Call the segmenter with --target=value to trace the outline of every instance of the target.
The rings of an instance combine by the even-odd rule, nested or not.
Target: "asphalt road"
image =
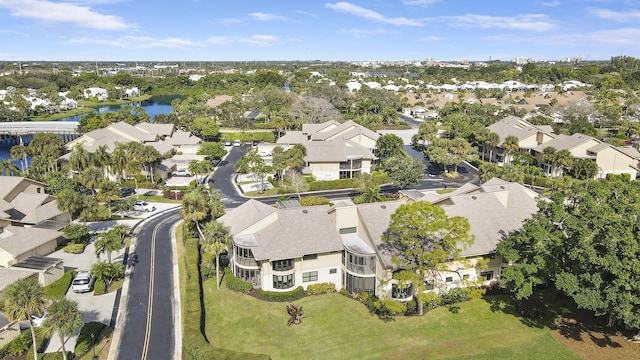
[[[173,278],[173,258],[171,246],[172,236],[170,229],[177,222],[182,220],[178,210],[173,210],[142,223],[136,231],[136,243],[135,250],[130,255],[126,265],[132,269],[130,275],[126,308],[126,314],[117,358],[122,360],[139,359],[151,359],[155,360],[174,359],[174,312],[180,309],[174,309],[173,291],[174,281],[178,280]]]

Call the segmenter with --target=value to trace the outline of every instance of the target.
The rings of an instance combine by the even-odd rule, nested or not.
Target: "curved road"
[[[175,322],[174,307],[174,283],[178,279],[173,279],[172,233],[171,228],[178,222],[182,220],[179,213],[179,208],[142,222],[136,230],[136,240],[135,251],[129,255],[127,266],[130,271],[128,289],[126,300],[126,311],[117,355],[117,359],[127,360],[134,359],[150,359],[155,360],[174,359],[175,345]]]

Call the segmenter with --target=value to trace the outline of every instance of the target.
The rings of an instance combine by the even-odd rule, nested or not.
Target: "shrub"
[[[46,296],[50,299],[60,299],[64,297],[71,284],[76,272],[72,270],[66,272],[61,278],[54,282],[44,287],[44,292]]]
[[[407,302],[406,301],[405,307],[406,305],[406,314],[409,315],[415,313],[417,309],[417,304],[416,300],[411,300]]]
[[[467,288],[453,288],[446,293],[441,296],[441,305],[448,305],[464,301],[470,299],[470,290]]]
[[[336,292],[336,289],[335,284],[331,283],[320,283],[316,284],[312,284],[307,286],[306,294],[310,295],[314,295],[330,293]]]
[[[524,299],[517,301],[516,306],[518,312],[524,317],[532,319],[541,319],[545,317],[546,311],[545,304],[541,299],[535,298],[530,298],[528,299]]]
[[[341,295],[346,296],[350,296],[350,294],[348,290],[344,288],[341,288],[339,292]]]
[[[441,304],[441,298],[438,294],[431,292],[429,292],[422,295],[423,305],[423,309],[427,311],[431,310],[437,307]]]
[[[24,331],[17,337],[10,342],[0,350],[0,359],[4,359],[8,355],[17,355],[22,354],[28,351],[32,344],[32,339],[30,331]]]
[[[224,271],[225,275],[227,288],[231,290],[240,291],[246,293],[250,292],[253,288],[252,284],[243,280],[239,279],[232,274],[231,269],[227,267]]]
[[[64,253],[79,254],[83,253],[86,246],[86,244],[82,243],[71,243],[63,248]]]
[[[88,353],[91,348],[92,344],[92,340],[91,336],[93,333],[94,341],[98,339],[100,334],[107,325],[97,322],[93,321],[85,324],[82,328],[78,337],[74,351],[76,357],[80,357],[85,354]]]
[[[353,179],[339,179],[337,180],[317,181],[309,183],[309,191],[329,190],[338,189],[353,188]]]
[[[262,300],[272,302],[291,302],[299,299],[304,296],[304,290],[302,286],[300,286],[291,291],[285,292],[281,292],[265,291],[258,288],[257,297]]]
[[[327,205],[332,205],[328,198],[319,196],[306,196],[301,198],[297,201],[299,202],[301,206],[306,206]]]
[[[406,307],[404,303],[395,300],[387,299],[383,299],[375,302],[374,308],[375,310],[375,314],[381,317],[397,316],[406,312]]]
[[[102,278],[97,278],[94,284],[94,296],[96,296],[104,294],[106,291],[106,284]]]
[[[367,293],[365,292],[361,292],[356,295],[356,296],[359,301],[363,303],[366,303],[368,299],[371,296]]]
[[[88,244],[90,240],[90,235],[88,231],[88,227],[83,224],[71,224],[66,226],[63,230],[64,235],[66,239],[70,242],[74,244]]]

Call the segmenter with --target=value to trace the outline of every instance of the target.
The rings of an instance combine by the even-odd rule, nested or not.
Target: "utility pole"
[[[99,73],[97,60],[95,61],[96,69],[96,75],[99,76]]]

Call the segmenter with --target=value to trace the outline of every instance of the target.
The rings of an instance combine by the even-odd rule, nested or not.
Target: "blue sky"
[[[529,1],[497,0],[373,0],[367,1],[261,0],[0,0],[0,60],[61,61],[87,60],[116,61],[173,61],[326,60],[423,60],[429,57],[440,60],[509,60],[517,56],[529,57],[535,60],[551,60],[581,56],[590,60],[607,59],[616,55],[640,56],[640,0],[551,0]]]

